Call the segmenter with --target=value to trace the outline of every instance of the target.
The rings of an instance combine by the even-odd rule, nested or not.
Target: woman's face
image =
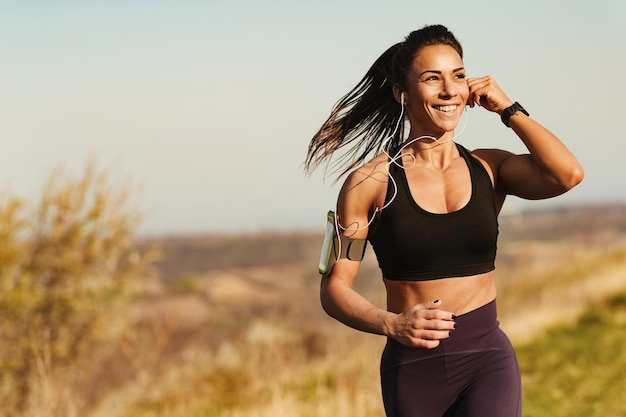
[[[435,45],[424,47],[415,58],[408,76],[408,86],[405,96],[406,107],[411,126],[411,135],[430,135],[438,137],[448,132],[453,132],[457,125],[467,102],[469,93],[463,61],[455,49],[447,45]]]

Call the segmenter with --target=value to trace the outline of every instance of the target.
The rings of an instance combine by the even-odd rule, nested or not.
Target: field
[[[150,320],[158,334],[159,360],[151,367],[142,392],[133,394],[128,388],[108,393],[100,408],[114,410],[126,417],[169,416],[383,416],[378,387],[378,360],[384,341],[381,337],[355,332],[326,317],[318,303],[319,279],[315,270],[321,237],[319,233],[265,234],[243,236],[197,236],[171,237],[160,242],[166,256],[156,265],[159,278],[140,309],[145,320]],[[626,415],[618,393],[626,392],[626,354],[621,347],[626,341],[623,300],[626,289],[626,209],[625,205],[530,212],[501,218],[498,270],[500,321],[519,351],[525,386],[525,416],[565,416]],[[376,304],[383,306],[384,292],[374,255],[368,252],[356,288]]]
[[[58,368],[52,385],[58,413],[30,414],[93,417],[270,417],[383,416],[378,379],[378,362],[385,338],[353,331],[325,316],[318,302],[319,277],[316,268],[323,231],[242,235],[168,236],[142,240],[139,247],[160,246],[161,255],[143,281],[142,290],[127,307],[124,321],[117,321],[116,337],[101,342],[98,348]],[[626,204],[527,212],[501,217],[497,267],[499,322],[517,347],[524,383],[524,417],[626,416],[622,393],[626,392],[626,251]],[[384,290],[374,254],[368,249],[356,289],[377,305],[384,306]]]

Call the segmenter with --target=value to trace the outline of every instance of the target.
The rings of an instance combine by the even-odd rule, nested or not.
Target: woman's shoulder
[[[354,208],[358,208],[366,213],[373,207],[379,206],[384,199],[387,188],[388,180],[388,156],[384,154],[375,157],[369,161],[363,164],[349,173],[340,192],[340,202]]]
[[[373,158],[367,162],[356,168],[349,174],[346,180],[346,184],[348,184],[352,187],[359,186],[363,188],[378,188],[381,184],[386,185],[388,178],[389,157],[384,153]]]
[[[513,155],[510,151],[505,150],[496,148],[480,148],[469,151],[473,156],[490,164],[497,163]]]

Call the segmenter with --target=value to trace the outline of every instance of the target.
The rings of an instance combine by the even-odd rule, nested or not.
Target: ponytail
[[[404,134],[403,123],[396,129],[401,113],[401,104],[396,101],[392,88],[395,82],[391,79],[392,63],[395,53],[400,48],[401,42],[391,47],[380,56],[357,85],[336,103],[330,115],[310,142],[305,163],[305,172],[310,173],[324,161],[331,158],[334,152],[341,148],[351,145],[346,152],[330,165],[334,174],[339,172],[339,178],[361,163],[372,153],[379,153],[382,149],[383,139],[391,136],[390,145],[399,144]]]

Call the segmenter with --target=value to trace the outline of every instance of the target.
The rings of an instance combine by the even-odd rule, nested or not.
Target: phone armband
[[[349,238],[341,234],[338,237],[336,228],[335,213],[330,210],[327,214],[326,230],[322,247],[318,269],[319,273],[323,275],[327,275],[336,261],[343,258],[360,262],[363,258],[366,250],[367,240],[363,239],[355,239]]]
[[[328,211],[327,216],[326,229],[321,251],[318,269],[319,273],[323,275],[327,273],[336,259],[336,253],[334,253],[334,242],[336,239],[335,216],[334,211]]]

